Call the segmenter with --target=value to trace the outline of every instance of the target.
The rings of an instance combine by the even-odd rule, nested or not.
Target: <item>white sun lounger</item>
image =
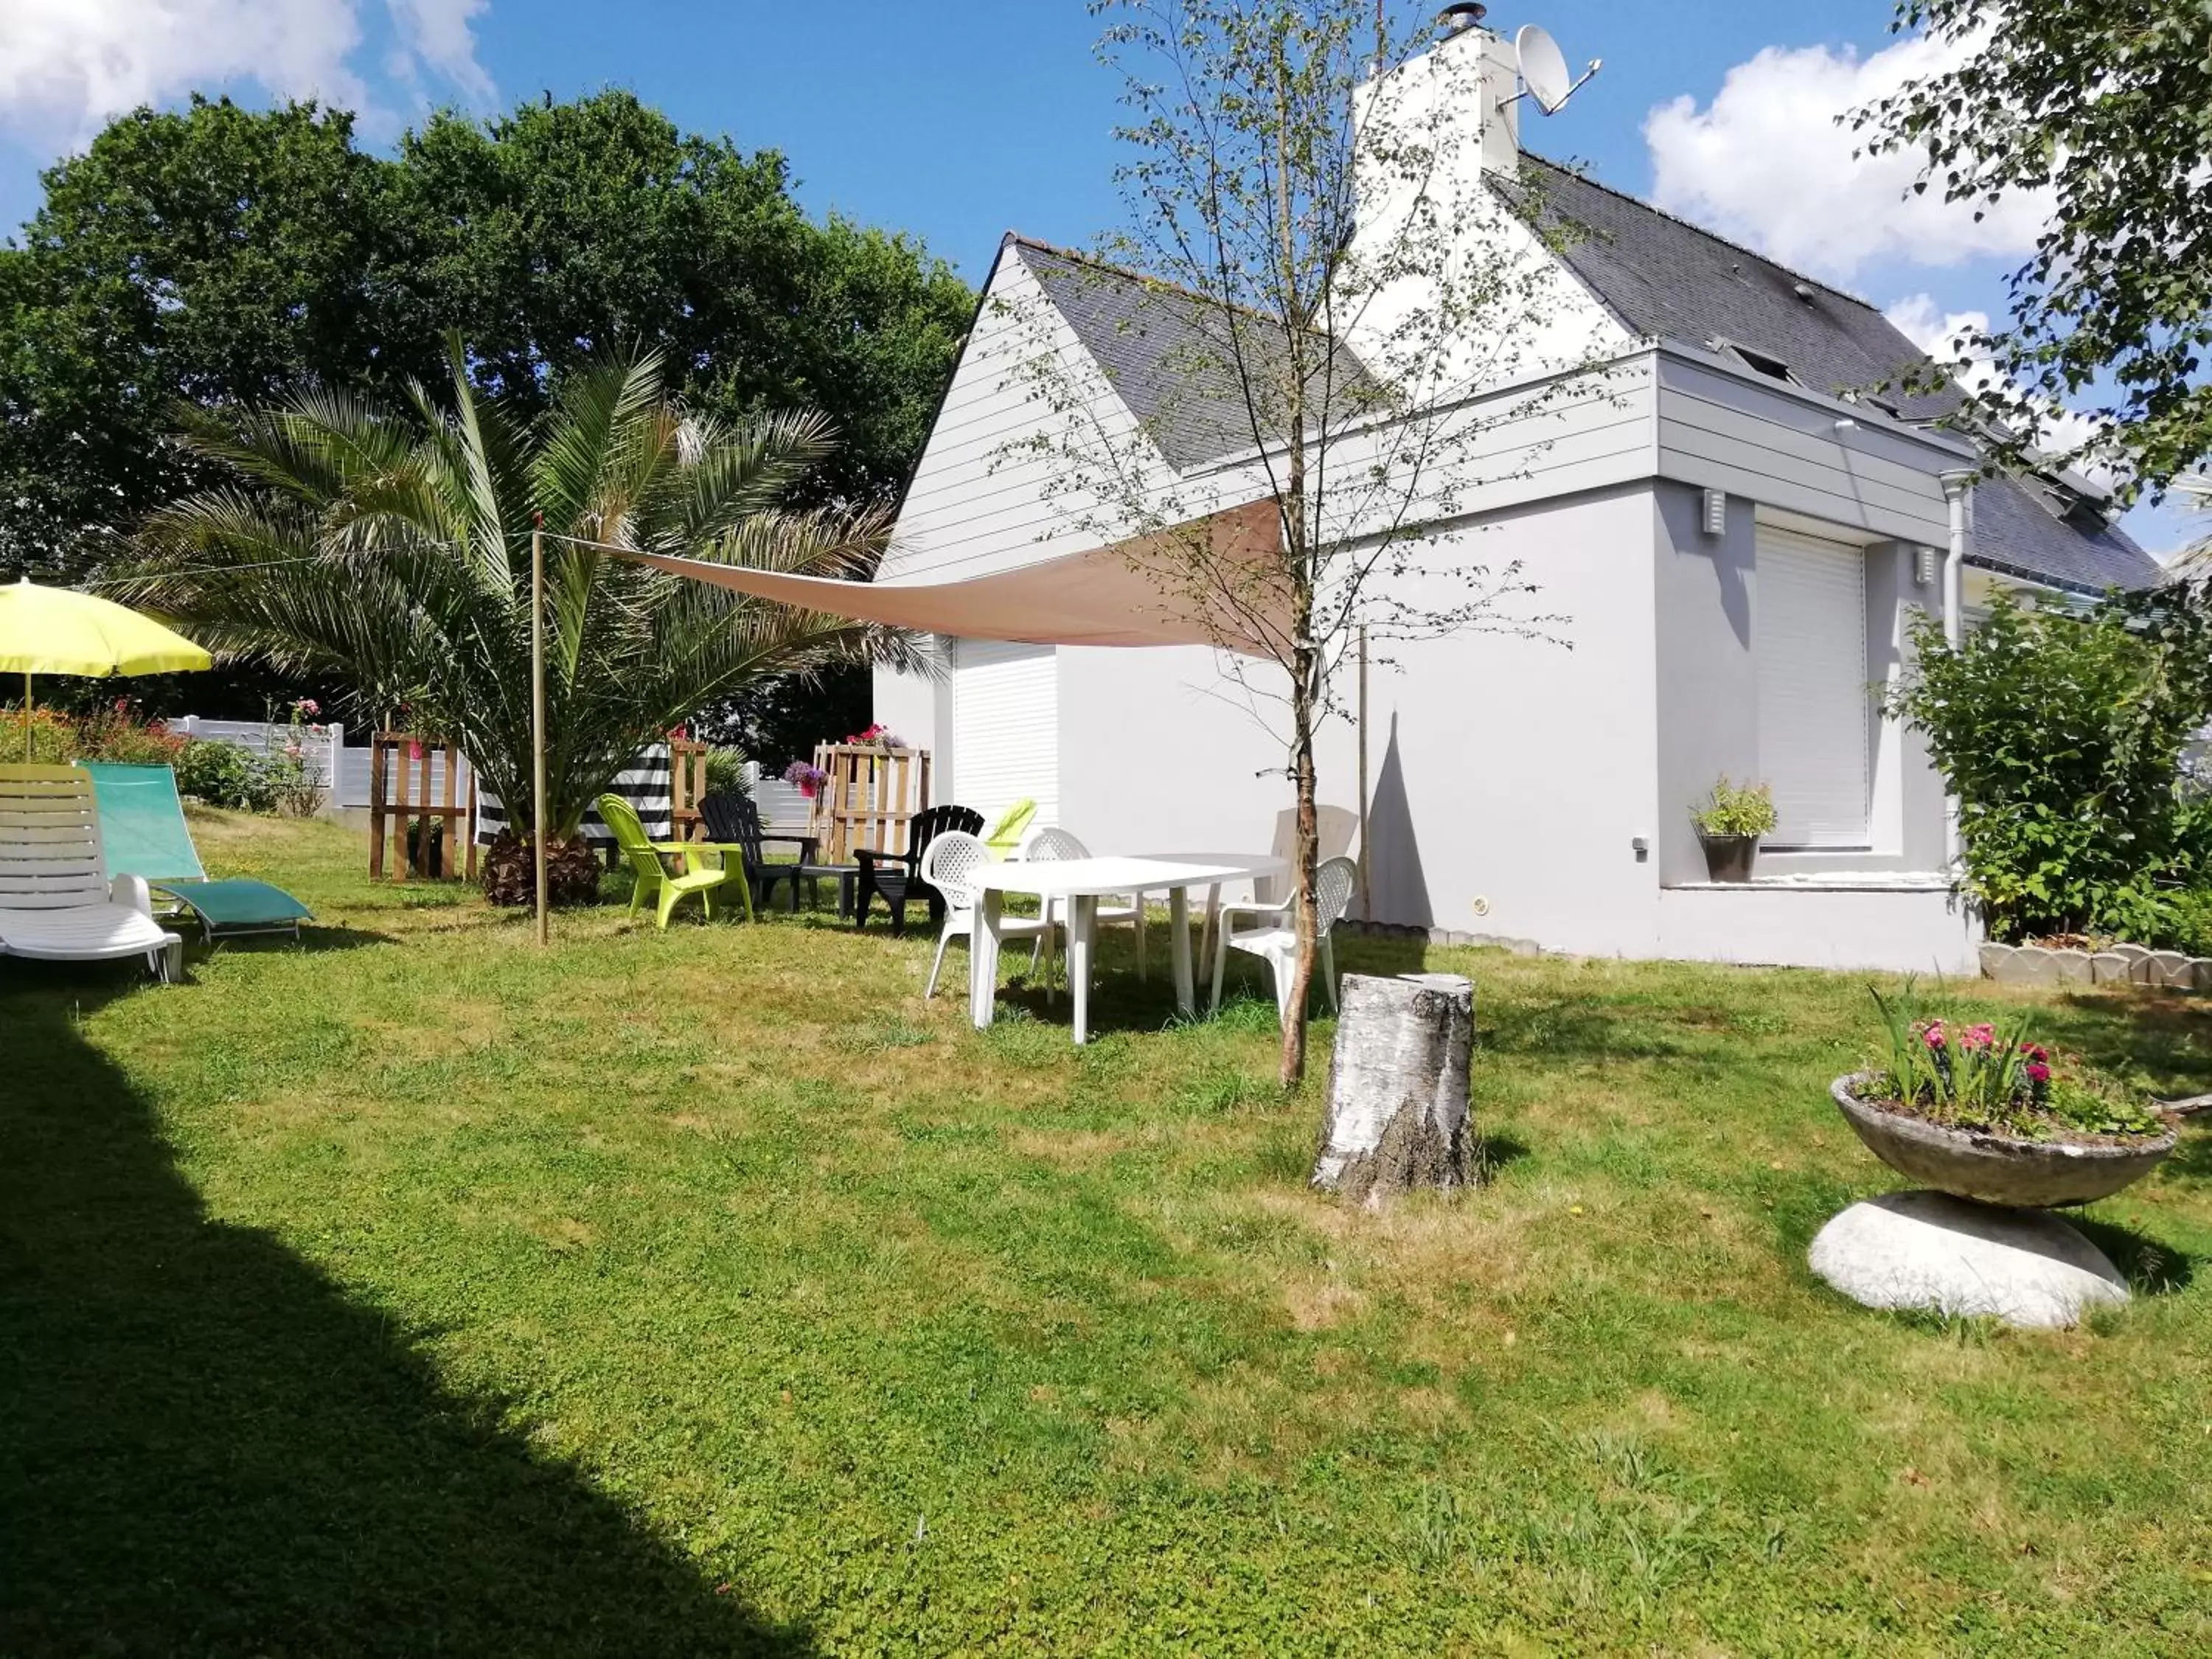
[[[0,954],[51,961],[92,961],[142,957],[165,983],[179,977],[182,941],[155,921],[148,884],[126,875],[110,883],[105,873],[98,813],[91,778],[76,767],[0,766]]]

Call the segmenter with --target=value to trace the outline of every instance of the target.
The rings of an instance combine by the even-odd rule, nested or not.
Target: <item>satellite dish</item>
[[[1521,79],[1545,115],[1557,112],[1575,88],[1560,48],[1547,30],[1532,24],[1522,26],[1514,38]]]

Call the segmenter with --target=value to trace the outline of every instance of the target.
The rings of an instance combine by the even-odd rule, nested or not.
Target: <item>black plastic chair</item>
[[[697,808],[708,830],[708,845],[735,849],[742,859],[745,877],[763,908],[770,904],[776,884],[788,883],[791,911],[798,911],[800,879],[814,880],[826,875],[846,880],[853,872],[847,867],[818,865],[813,859],[819,839],[812,835],[766,832],[756,803],[748,797],[712,791],[700,799]],[[764,849],[768,842],[797,845],[799,854],[796,862],[769,862]]]
[[[983,827],[982,816],[974,809],[945,804],[921,811],[909,821],[907,851],[897,854],[863,848],[855,853],[860,871],[854,907],[857,924],[865,928],[872,896],[881,896],[890,913],[894,936],[903,936],[908,902],[916,897],[927,901],[933,926],[941,924],[946,911],[944,896],[920,878],[921,861],[931,842],[941,833],[956,830],[980,836]]]

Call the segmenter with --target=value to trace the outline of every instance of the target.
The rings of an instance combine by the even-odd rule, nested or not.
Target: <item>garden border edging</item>
[[[2212,958],[2191,957],[2176,951],[2155,951],[2136,945],[2117,945],[2100,951],[1986,943],[1979,947],[1979,962],[1984,976],[2001,983],[2033,986],[2123,984],[2181,991],[2212,992]]]

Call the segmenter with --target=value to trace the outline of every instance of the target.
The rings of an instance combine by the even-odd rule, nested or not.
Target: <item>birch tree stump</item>
[[[1472,981],[1456,975],[1432,975],[1392,977],[1345,975],[1328,1086],[1328,1115],[1310,1184],[1371,1209],[1414,1186],[1452,1189],[1471,1183],[1475,1152],[1469,1119],[1469,1080],[1474,1027]]]

